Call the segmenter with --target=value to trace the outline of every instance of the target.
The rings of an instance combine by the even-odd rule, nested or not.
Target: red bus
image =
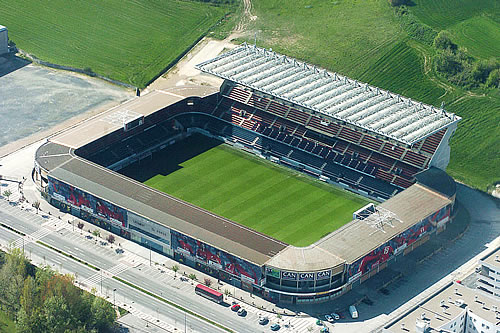
[[[195,293],[201,296],[211,300],[219,304],[223,302],[223,294],[208,287],[204,285],[200,284],[198,284],[195,289]]]

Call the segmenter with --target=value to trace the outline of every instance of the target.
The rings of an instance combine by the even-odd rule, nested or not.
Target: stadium
[[[349,291],[428,240],[432,235],[443,231],[453,215],[456,184],[444,171],[449,161],[449,142],[461,118],[447,112],[252,45],[243,44],[197,66],[200,71],[225,79],[219,90],[209,87],[179,87],[151,92],[121,105],[49,139],[36,152],[33,177],[44,198],[62,210],[233,285],[277,303],[300,304],[329,301]],[[294,232],[296,219],[306,227]],[[272,183],[279,175],[284,179]],[[340,217],[347,211],[350,218]],[[339,206],[328,206],[338,200]]]

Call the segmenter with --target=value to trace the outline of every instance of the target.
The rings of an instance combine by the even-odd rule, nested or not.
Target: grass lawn
[[[142,87],[200,37],[228,11],[228,7],[218,7],[195,1],[167,0],[130,0],[78,1],[56,0],[46,1],[28,0],[18,1],[0,0],[2,11],[1,24],[9,28],[9,37],[22,49],[46,61],[81,68],[89,67],[96,73],[124,82]]]
[[[8,318],[4,312],[0,311],[0,333],[8,333],[15,332],[15,324],[12,320]]]
[[[315,1],[253,0],[253,14],[258,17],[253,23],[253,30],[257,32],[259,46],[263,46],[345,75],[438,107],[444,102],[447,110],[464,117],[451,143],[451,159],[447,172],[457,179],[481,190],[500,180],[500,152],[499,148],[500,126],[500,91],[496,89],[486,89],[478,91],[466,91],[445,81],[433,70],[432,59],[435,51],[432,47],[410,38],[402,28],[387,0],[368,0],[364,1],[350,0],[319,0]],[[448,29],[455,43],[466,48],[471,55],[481,59],[498,56],[500,36],[500,6],[498,0],[414,0],[415,5],[408,8],[419,18],[438,32],[442,29]],[[253,33],[248,35],[247,41],[253,43]]]
[[[152,187],[199,206],[290,244],[297,246],[307,246],[353,219],[351,213],[368,203],[366,199],[320,182],[301,174],[260,159],[214,140],[200,135],[196,135],[165,149],[148,162],[147,170],[144,163],[133,165],[121,171],[123,174],[139,180]]]

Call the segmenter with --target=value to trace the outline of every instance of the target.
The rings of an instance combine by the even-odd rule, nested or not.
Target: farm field
[[[498,148],[500,133],[500,92],[496,89],[483,89],[479,91],[467,91],[451,84],[439,76],[434,69],[432,59],[436,51],[433,47],[411,38],[405,31],[387,0],[369,0],[360,2],[355,0],[332,1],[328,0],[283,2],[279,0],[253,0],[253,14],[258,17],[253,23],[253,31],[257,32],[257,44],[322,67],[403,95],[439,107],[444,101],[446,110],[458,114],[463,118],[456,133],[451,142],[451,159],[447,172],[456,179],[484,191],[500,178],[500,153]],[[415,0],[408,8],[419,20],[438,32],[443,29],[448,30],[454,42],[478,59],[498,58],[500,34],[500,5],[498,0]],[[253,43],[253,34],[249,34],[246,41]]]
[[[366,199],[320,182],[293,171],[270,163],[209,138],[200,135],[196,135],[173,145],[156,154],[146,167],[144,163],[132,165],[120,171],[122,173],[155,188],[280,240],[296,246],[307,246],[334,230],[352,220],[352,213],[368,203]]]
[[[464,21],[450,28],[452,35],[452,37],[457,44],[466,48],[469,53],[473,56],[487,59],[491,57],[500,58],[500,23],[496,22],[492,19],[486,16],[477,16]]]
[[[72,1],[71,4],[64,0],[46,1],[42,2],[33,0],[19,1],[0,0],[2,11],[2,25],[8,26],[10,39],[14,41],[19,48],[43,60],[58,64],[81,68],[89,68],[94,72],[110,78],[141,87],[159,73],[227,13],[227,7],[218,7],[194,1],[166,0],[140,1],[129,0],[81,1]]]

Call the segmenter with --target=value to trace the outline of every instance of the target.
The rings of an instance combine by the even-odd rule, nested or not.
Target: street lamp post
[[[113,306],[116,307],[115,298],[116,287],[115,289],[114,287],[113,292]]]
[[[100,282],[101,296],[102,294],[102,268],[100,271]]]
[[[151,250],[151,246],[150,241],[146,239],[145,242],[146,240],[145,244],[148,246],[149,250],[149,256],[150,266],[152,266]]]

